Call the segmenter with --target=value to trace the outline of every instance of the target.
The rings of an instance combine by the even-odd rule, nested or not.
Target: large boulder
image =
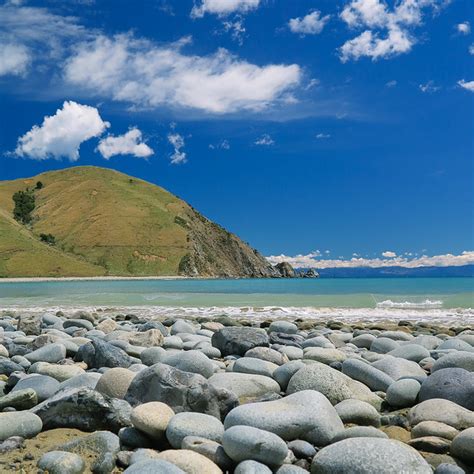
[[[225,416],[229,410],[236,406],[238,402],[236,397],[231,392],[216,387],[209,383],[202,375],[186,372],[164,364],[159,363],[140,371],[131,383],[126,395],[125,399],[133,406],[152,401],[159,401],[167,404],[176,412],[189,411],[205,413],[220,418]]]
[[[290,394],[305,390],[315,390],[325,395],[333,405],[347,399],[356,399],[364,401],[378,408],[380,407],[382,401],[377,395],[373,394],[367,386],[322,363],[315,362],[301,369],[293,375],[288,384],[287,393]]]
[[[268,347],[269,345],[269,339],[266,331],[258,328],[244,327],[226,327],[214,333],[212,337],[212,345],[220,350],[223,356],[232,355],[239,355],[243,356],[250,349],[261,346]]]
[[[287,441],[302,439],[318,446],[326,445],[338,434],[343,431],[344,426],[336,411],[327,398],[321,393],[311,390],[305,390],[285,397],[279,400],[245,404],[233,409],[227,416],[224,423],[226,429],[232,426],[245,425],[272,432]]]
[[[116,432],[124,426],[130,426],[131,407],[127,402],[105,396],[94,390],[87,388],[65,389],[31,409],[30,411],[40,417],[46,430],[56,428],[74,428],[86,431],[94,431],[104,429]]]
[[[420,401],[423,401],[435,398],[440,398],[449,400],[470,410],[474,410],[474,373],[460,368],[446,368],[434,372],[431,376],[424,380],[420,390],[419,397]]]
[[[346,439],[335,443],[320,450],[313,459],[311,469],[311,474],[350,474],[354,473],[375,474],[393,474],[400,473],[433,474],[430,466],[416,450],[401,442],[387,439],[362,437]]]

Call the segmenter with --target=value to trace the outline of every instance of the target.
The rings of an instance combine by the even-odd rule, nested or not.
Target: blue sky
[[[457,264],[472,261],[473,238],[474,32],[474,4],[468,0],[340,0],[172,0],[32,1],[11,0],[0,7],[0,179],[11,179],[76,165],[107,166],[161,185],[235,233],[267,255],[298,256],[299,263],[312,259],[346,260],[355,259],[408,262],[423,255],[440,256],[433,264],[447,261]]]

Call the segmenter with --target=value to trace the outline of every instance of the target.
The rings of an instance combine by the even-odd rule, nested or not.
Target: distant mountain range
[[[334,268],[316,269],[321,278],[382,278],[405,277],[474,277],[474,265],[435,267],[425,267],[407,268],[398,266],[373,268],[369,267],[345,268]]]
[[[31,178],[0,182],[0,277],[127,276],[155,276],[256,277],[277,277],[282,275],[264,257],[235,235],[205,217],[185,202],[159,186],[109,169],[87,166],[43,173]]]

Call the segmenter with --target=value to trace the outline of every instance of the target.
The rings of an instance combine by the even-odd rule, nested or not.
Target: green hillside
[[[241,276],[272,276],[274,271],[264,258],[232,234],[205,218],[183,201],[160,187],[109,169],[93,167],[72,167],[64,170],[44,173],[31,178],[0,182],[0,276],[144,275]],[[34,188],[39,180],[43,186],[34,190],[35,204],[31,224],[23,225],[13,219],[13,193]],[[41,242],[41,234],[51,234],[55,240],[54,246]]]

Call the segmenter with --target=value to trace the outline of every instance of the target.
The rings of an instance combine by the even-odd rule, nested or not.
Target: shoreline
[[[0,283],[17,283],[40,282],[53,282],[60,281],[58,282],[73,281],[113,281],[148,280],[188,280],[211,279],[208,277],[199,277],[177,276],[101,276],[94,277],[10,277],[0,278]]]

